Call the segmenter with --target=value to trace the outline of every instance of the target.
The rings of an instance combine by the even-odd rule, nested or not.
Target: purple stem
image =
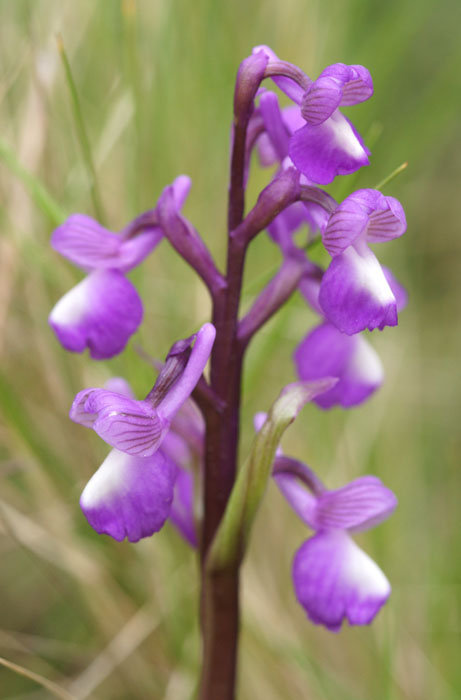
[[[296,258],[285,258],[279,270],[255,300],[250,310],[239,323],[238,332],[238,338],[242,346],[246,347],[256,332],[274,315],[296,290],[303,276],[305,269],[305,260]]]
[[[226,274],[225,278],[205,272],[213,299],[213,324],[217,330],[211,358],[210,388],[220,407],[206,402],[204,409],[206,428],[204,483],[204,516],[200,547],[202,567],[201,616],[203,644],[203,663],[200,690],[200,700],[234,700],[239,624],[239,564],[218,573],[209,573],[206,568],[207,554],[223,515],[235,480],[237,459],[242,366],[245,347],[238,335],[238,315],[246,250],[249,242],[275,218],[282,210],[301,197],[330,206],[331,197],[316,188],[300,189],[298,173],[293,167],[281,172],[262,192],[255,206],[244,220],[246,163],[248,143],[248,124],[254,108],[253,101],[262,79],[273,74],[289,77],[301,83],[304,90],[309,80],[301,71],[281,62],[272,65],[272,72],[265,72],[269,58],[261,51],[244,60],[239,70],[235,90],[228,214],[228,227],[229,231]],[[259,322],[264,321],[259,310]]]

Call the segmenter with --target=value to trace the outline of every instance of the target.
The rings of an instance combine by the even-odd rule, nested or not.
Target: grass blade
[[[97,182],[96,173],[82,112],[75,82],[73,77],[71,68],[64,46],[62,37],[58,35],[57,40],[58,49],[64,68],[66,80],[69,88],[78,137],[82,151],[83,157],[91,183],[91,193],[94,207],[97,218],[103,223],[104,217],[102,203]]]

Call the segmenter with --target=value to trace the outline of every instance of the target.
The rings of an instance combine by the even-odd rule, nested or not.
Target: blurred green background
[[[400,506],[391,520],[358,538],[391,579],[394,594],[371,628],[345,628],[336,636],[310,624],[293,598],[290,571],[292,555],[308,534],[271,484],[257,521],[243,573],[243,626],[240,656],[239,697],[243,700],[307,698],[314,700],[450,700],[461,697],[460,631],[459,478],[460,237],[459,232],[461,13],[460,0],[232,0],[145,0],[117,1],[1,0],[0,106],[0,466],[2,483],[0,501],[0,656],[62,687],[74,698],[182,700],[193,696],[199,665],[196,558],[169,525],[153,539],[129,546],[95,535],[79,512],[78,499],[83,486],[108,451],[98,436],[71,423],[66,416],[75,392],[121,374],[132,382],[140,398],[152,386],[152,371],[131,347],[123,356],[101,364],[63,352],[47,326],[47,314],[57,300],[81,275],[48,247],[51,230],[70,212],[94,213],[91,182],[55,37],[61,34],[73,73],[93,159],[105,224],[117,231],[140,211],[153,206],[162,188],[181,172],[192,176],[193,188],[185,209],[222,265],[224,255],[229,134],[234,77],[239,63],[259,42],[269,44],[281,58],[295,62],[314,78],[331,62],[360,63],[370,68],[376,88],[373,100],[348,111],[374,153],[370,167],[327,188],[339,200],[358,187],[372,187],[405,160],[409,168],[384,190],[403,202],[409,219],[406,237],[380,248],[379,255],[409,289],[410,302],[397,327],[371,336],[386,368],[387,383],[371,401],[351,412],[306,409],[284,439],[284,451],[308,462],[333,489],[361,474],[376,473],[398,494]],[[145,300],[146,318],[136,340],[150,354],[161,358],[175,339],[191,334],[210,312],[206,292],[164,242],[150,260],[132,275]],[[267,409],[283,384],[293,380],[291,353],[314,320],[300,298],[294,298],[252,345],[246,363],[242,455],[250,445],[253,412]],[[246,305],[279,263],[276,248],[263,235],[254,242],[246,270]],[[41,699],[53,694],[19,672],[0,667],[0,698]],[[251,195],[268,180],[255,161]]]

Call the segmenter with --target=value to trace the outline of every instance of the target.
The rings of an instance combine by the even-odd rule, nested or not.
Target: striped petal
[[[146,401],[136,401],[125,396],[101,389],[88,389],[79,393],[75,398],[70,411],[70,418],[75,421],[88,427],[92,427],[103,440],[117,449],[133,456],[148,457],[156,452],[166,432],[168,425]]]
[[[331,116],[340,105],[342,97],[342,88],[334,78],[326,76],[320,78],[314,82],[304,95],[301,105],[301,113],[306,122],[312,125],[318,125],[322,123]]]
[[[343,106],[350,106],[368,100],[373,94],[373,84],[371,76],[369,72],[364,66],[358,65],[349,65],[338,63],[327,67],[318,78],[328,77],[335,80],[341,86],[342,96],[340,104]]]
[[[318,498],[315,519],[315,530],[338,529],[347,530],[356,532],[368,529],[387,519],[397,506],[397,499],[391,490],[384,486],[378,478],[371,476],[364,476],[353,481],[340,489],[323,492]]]
[[[164,235],[159,227],[146,224],[146,228],[129,237],[109,231],[91,217],[81,214],[74,214],[55,230],[51,239],[51,245],[55,250],[75,264],[85,270],[104,269],[114,269],[126,271],[137,265],[152,251]],[[126,228],[127,232],[138,225],[136,220]],[[144,215],[140,215],[139,222],[140,227]]]

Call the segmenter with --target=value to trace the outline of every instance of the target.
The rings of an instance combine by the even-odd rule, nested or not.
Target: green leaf
[[[293,383],[284,388],[272,406],[264,424],[255,437],[248,457],[239,471],[222,520],[211,547],[207,562],[208,571],[218,571],[233,567],[243,558],[252,524],[263,497],[266,486],[269,479],[275,454],[283,433],[294,420],[304,405],[315,397],[331,388],[338,380],[333,378],[326,378],[315,381]]]

